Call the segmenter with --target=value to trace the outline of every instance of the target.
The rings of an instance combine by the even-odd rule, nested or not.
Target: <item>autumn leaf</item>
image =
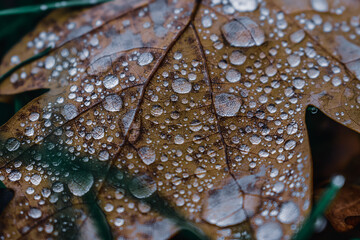
[[[0,221],[0,236],[5,239],[79,238],[84,239],[169,239],[181,229],[188,229],[198,237],[216,239],[289,239],[311,210],[312,188],[312,165],[305,116],[307,105],[315,106],[336,121],[355,131],[360,132],[359,42],[357,38],[359,23],[357,16],[360,2],[352,0],[332,1],[320,0],[304,1],[286,0],[264,1],[217,0],[149,1],[123,1],[119,0],[83,10],[54,11],[6,55],[1,66],[1,74],[49,46],[53,48],[49,54],[18,69],[0,84],[0,94],[9,95],[37,89],[50,90],[25,106],[0,128],[0,179],[14,191],[14,198],[2,213]]]

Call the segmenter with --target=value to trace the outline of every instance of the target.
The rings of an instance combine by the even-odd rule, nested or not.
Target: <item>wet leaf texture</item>
[[[308,105],[313,105],[338,122],[359,132],[359,113],[360,95],[358,75],[360,53],[358,45],[359,21],[355,13],[360,7],[358,2],[348,0],[340,1],[320,0],[306,1],[280,0],[274,1],[232,0],[225,4],[215,0],[193,1],[116,1],[93,8],[65,13],[57,20],[61,12],[55,12],[43,21],[35,31],[24,38],[5,58],[2,65],[2,73],[17,63],[50,45],[55,47],[50,54],[18,70],[0,84],[0,95],[12,94],[35,89],[49,88],[50,91],[29,103],[1,128],[1,180],[16,193],[14,198],[4,211],[0,221],[1,235],[3,239],[32,238],[101,238],[109,225],[112,238],[139,239],[168,239],[183,227],[176,219],[158,209],[148,199],[155,195],[159,196],[181,216],[210,238],[277,239],[289,239],[311,208],[312,184],[312,166],[305,122],[305,110]],[[127,187],[121,184],[125,173],[133,178]],[[93,204],[100,208],[94,212]]]

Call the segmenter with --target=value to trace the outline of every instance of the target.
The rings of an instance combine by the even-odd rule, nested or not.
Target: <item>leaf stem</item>
[[[0,16],[16,15],[28,13],[34,13],[41,12],[54,9],[69,7],[76,7],[93,5],[108,2],[113,0],[77,0],[75,1],[63,1],[52,3],[48,3],[37,5],[22,6],[22,7],[0,10]]]

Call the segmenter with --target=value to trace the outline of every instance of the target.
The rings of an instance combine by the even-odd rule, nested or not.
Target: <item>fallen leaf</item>
[[[354,8],[340,8],[354,2],[333,3],[323,6],[324,1],[307,3],[300,1],[234,1],[224,4],[219,1],[172,1],[158,0],[149,2],[135,1],[126,5],[123,12],[112,12],[107,19],[68,39],[72,25],[79,29],[90,21],[106,15],[105,5],[73,13],[57,23],[57,14],[51,16],[12,50],[3,61],[3,69],[9,69],[16,53],[21,61],[35,53],[33,46],[46,44],[54,38],[54,48],[50,54],[19,69],[0,85],[0,94],[4,95],[45,88],[51,90],[24,107],[0,128],[1,166],[0,179],[15,192],[14,198],[4,211],[0,223],[0,235],[5,239],[30,238],[85,238],[168,239],[182,228],[189,228],[199,236],[204,234],[210,238],[289,239],[311,209],[312,187],[312,165],[305,121],[305,110],[308,105],[316,106],[334,120],[358,132],[360,128],[359,114],[360,94],[357,70],[356,34],[358,24],[353,20]],[[328,23],[341,29],[333,32],[324,31]],[[119,6],[126,1],[116,1],[112,7]],[[348,23],[346,32],[339,25]]]

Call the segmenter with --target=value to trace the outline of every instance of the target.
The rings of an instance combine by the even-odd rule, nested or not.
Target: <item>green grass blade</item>
[[[1,181],[0,182],[0,190],[2,188],[6,188],[5,184]]]
[[[81,1],[77,0],[79,1],[64,1],[52,3],[48,3],[37,5],[32,5],[15,8],[0,10],[0,16],[16,15],[30,13],[34,13],[61,8],[70,7],[77,7],[93,5],[108,2],[113,0],[91,0]]]
[[[8,77],[18,69],[27,64],[48,54],[52,48],[50,46],[43,51],[25,60],[12,68],[7,72],[0,77],[0,82],[1,82]]]
[[[312,212],[311,212],[309,217],[306,219],[304,223],[300,229],[295,235],[292,240],[305,240],[310,238],[314,230],[315,221],[316,221],[318,217],[322,216],[325,211],[335,197],[337,193],[342,187],[344,184],[345,180],[343,176],[342,175],[338,175],[334,177],[333,177],[329,186],[325,191],[317,203],[313,208]]]

